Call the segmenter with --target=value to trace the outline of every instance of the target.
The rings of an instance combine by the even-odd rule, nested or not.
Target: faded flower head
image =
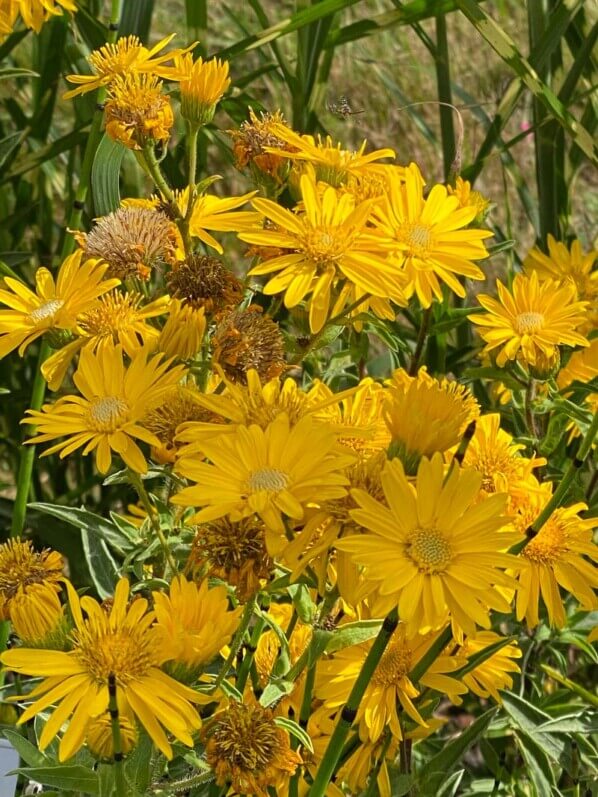
[[[157,142],[166,142],[170,136],[170,130],[174,122],[174,118],[169,98],[162,93],[162,82],[153,75],[133,73],[115,77],[108,90],[108,98],[105,106],[106,124],[106,133],[112,138],[130,149],[141,150]]]
[[[217,327],[212,340],[214,361],[219,364],[228,378],[246,384],[248,371],[252,368],[256,370],[261,380],[267,381],[281,374],[285,367],[284,344],[279,325],[268,316],[261,314],[261,308],[253,305],[245,310],[237,310],[224,317]]]
[[[241,171],[249,166],[256,181],[260,182],[263,175],[273,178],[277,184],[283,183],[288,175],[290,165],[287,158],[282,155],[277,154],[275,150],[286,150],[289,146],[273,132],[273,126],[286,125],[285,121],[280,111],[269,113],[260,112],[259,118],[251,107],[249,113],[250,119],[242,123],[239,129],[227,131],[233,140],[233,152],[236,167]]]
[[[173,298],[180,299],[183,303],[188,304],[196,308],[204,307],[206,314],[218,316],[224,311],[237,305],[243,297],[243,286],[239,279],[216,257],[195,254],[190,256],[184,261],[178,262],[169,273],[166,279],[169,292]]]

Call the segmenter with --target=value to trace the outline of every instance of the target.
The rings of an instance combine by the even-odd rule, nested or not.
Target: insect
[[[338,100],[338,102],[333,103],[327,102],[327,107],[330,112],[346,120],[348,116],[360,114],[365,112],[365,109],[357,110],[353,110],[350,105],[348,98],[342,94]]]

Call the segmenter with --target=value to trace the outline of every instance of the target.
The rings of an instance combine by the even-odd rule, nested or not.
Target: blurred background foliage
[[[493,3],[468,0],[231,0],[125,0],[119,35],[135,34],[150,44],[175,31],[177,47],[199,40],[196,53],[230,59],[233,85],[213,124],[201,130],[200,167],[204,174],[224,174],[214,191],[237,194],[251,187],[232,167],[231,142],[225,132],[247,119],[247,106],[272,111],[279,108],[299,132],[329,134],[351,149],[367,138],[369,148],[393,146],[399,162],[417,161],[429,182],[444,180],[453,164],[496,204],[490,217],[500,251],[487,268],[489,282],[478,290],[492,289],[495,275],[513,272],[535,241],[544,246],[548,232],[563,240],[578,236],[586,246],[593,244],[592,222],[598,209],[595,134],[598,117],[596,42],[598,35],[598,5],[580,0],[502,0]],[[21,28],[0,43],[0,267],[5,275],[13,271],[29,281],[38,265],[56,267],[80,176],[83,153],[96,105],[93,93],[64,102],[65,74],[87,72],[86,55],[107,40],[108,2],[81,0],[75,17],[59,16],[44,26],[39,37]],[[23,360],[13,357],[0,363],[2,412],[0,431],[0,539],[7,535],[23,433],[19,423],[29,405],[38,352],[32,345]],[[73,506],[83,504],[99,513],[125,506],[134,496],[126,484],[102,491],[90,458],[37,460],[29,499]],[[426,359],[433,372],[438,346],[444,347],[440,368],[461,377],[477,347],[467,323],[442,335],[442,316],[437,315]],[[114,181],[119,169],[112,150],[99,148],[81,226],[88,230],[92,218],[110,210],[110,192],[100,178]],[[70,539],[62,522],[30,511],[27,525],[39,540],[66,552],[73,568],[83,557],[76,528]],[[126,152],[120,173],[120,197],[144,195],[148,188],[131,152]],[[174,186],[185,185],[183,129],[174,135],[163,168]],[[241,254],[231,239],[225,255],[233,269]],[[353,113],[335,112],[343,96]],[[343,377],[342,353],[337,352],[337,372]],[[366,343],[365,358],[376,356]]]

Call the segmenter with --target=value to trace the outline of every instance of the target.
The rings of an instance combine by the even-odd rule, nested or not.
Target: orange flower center
[[[106,683],[109,675],[114,674],[118,686],[122,688],[131,681],[144,676],[153,667],[158,666],[159,661],[153,646],[153,637],[138,632],[134,629],[127,629],[110,631],[98,628],[91,620],[86,628],[73,631],[73,638],[75,642],[74,655],[100,685]]]
[[[411,669],[412,659],[412,651],[399,640],[391,642],[391,643],[383,655],[374,673],[373,679],[374,685],[384,687],[396,686],[402,678],[408,675]]]
[[[64,301],[59,299],[54,299],[46,302],[33,310],[29,315],[29,319],[34,323],[38,323],[53,318],[56,314],[64,305]]]
[[[247,483],[248,488],[251,493],[264,490],[268,492],[276,493],[286,488],[289,482],[289,475],[282,471],[274,468],[262,468],[252,472],[249,476]]]
[[[545,565],[549,566],[560,560],[568,550],[566,535],[563,529],[558,523],[553,520],[549,520],[541,529],[537,536],[524,548],[523,554],[528,560],[537,565]]]
[[[542,329],[544,325],[544,318],[543,314],[534,312],[524,312],[517,315],[515,323],[516,331],[521,335],[533,333]]]
[[[419,528],[414,533],[407,544],[407,553],[421,572],[428,574],[444,571],[452,560],[452,552],[450,544],[439,531],[433,528]]]
[[[107,432],[113,432],[121,426],[127,415],[129,410],[129,406],[125,400],[119,397],[108,396],[96,399],[90,403],[89,414],[89,419],[93,428],[98,431]]]

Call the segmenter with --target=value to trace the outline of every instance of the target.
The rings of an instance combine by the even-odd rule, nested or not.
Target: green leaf
[[[571,766],[570,741],[555,734],[540,731],[539,727],[552,720],[551,716],[522,698],[510,692],[502,692],[504,709],[516,727],[528,736],[534,743],[538,744],[545,754],[554,762],[564,767],[569,771]]]
[[[515,734],[520,749],[526,764],[527,770],[531,780],[536,790],[537,797],[544,797],[544,795],[552,795],[555,783],[555,779],[548,758],[538,743],[531,737],[523,731],[520,731]]]
[[[424,783],[426,794],[431,794],[430,789],[439,789],[446,780],[447,776],[456,765],[461,762],[466,751],[477,742],[487,729],[497,712],[498,707],[493,707],[479,717],[462,733],[455,739],[447,743],[444,748],[427,762],[426,771],[432,774],[425,778]]]
[[[273,722],[278,726],[284,729],[300,741],[302,745],[312,753],[315,751],[310,737],[307,732],[294,721],[285,717],[276,717]]]
[[[18,752],[20,756],[26,764],[32,767],[42,767],[48,764],[49,760],[40,750],[21,734],[16,731],[7,728],[2,731],[2,734]]]
[[[0,68],[0,80],[4,80],[12,78],[21,77],[39,77],[40,75],[36,72],[24,68],[8,67]]]
[[[92,580],[102,600],[113,595],[115,586],[119,577],[118,566],[110,553],[106,544],[97,534],[91,533],[82,528],[81,533],[83,548],[85,553],[86,563]]]
[[[335,629],[325,648],[327,653],[332,653],[341,649],[367,641],[376,637],[382,625],[382,621],[378,620],[362,620],[343,625]]]
[[[305,584],[292,584],[287,588],[290,594],[296,611],[301,621],[306,624],[312,624],[317,608],[311,597],[309,590]]]
[[[207,0],[185,0],[186,22],[188,28],[199,29],[203,29],[207,28]]]
[[[15,772],[44,785],[60,789],[99,795],[99,779],[96,773],[86,767],[77,765],[64,765],[66,766],[19,768]]]
[[[120,191],[119,182],[120,170],[125,152],[125,147],[118,142],[113,141],[105,133],[96,151],[92,167],[91,184],[95,213],[98,216],[106,215],[118,209],[120,205]]]
[[[148,42],[154,7],[154,0],[123,0],[122,14],[119,26],[119,37],[131,35],[137,35],[144,44]]]
[[[152,757],[154,750],[154,746],[148,734],[140,731],[138,740],[134,749],[127,758],[125,764],[125,770],[127,778],[130,782],[135,784],[137,788],[141,793],[145,793],[149,787],[151,781],[152,771]]]
[[[414,784],[412,776],[400,773],[398,771],[395,767],[389,767],[388,771],[391,789],[391,793],[392,797],[403,797],[411,792],[411,790]],[[421,791],[422,797],[425,797],[425,793]]]
[[[451,676],[460,680],[466,675],[475,669],[490,658],[508,644],[514,641],[515,637],[505,637],[479,651],[468,659],[467,664]]]
[[[465,770],[461,769],[454,773],[442,784],[437,792],[437,797],[454,797],[457,793],[463,777]]]
[[[21,140],[22,134],[21,132],[15,132],[5,137],[0,140],[0,168],[5,164],[11,155],[18,146]]]
[[[282,698],[288,695],[293,691],[295,684],[291,681],[279,680],[279,681],[268,684],[260,697],[259,702],[261,706],[267,707],[278,701]]]
[[[123,557],[134,548],[133,541],[113,523],[83,508],[72,508],[51,504],[34,502],[29,504],[29,508],[57,518],[77,528],[91,532],[101,538],[112,548],[114,552]]]

